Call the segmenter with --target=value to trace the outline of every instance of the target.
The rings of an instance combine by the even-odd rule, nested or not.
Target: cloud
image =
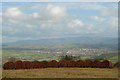
[[[117,16],[118,14],[118,10],[116,9],[106,8],[108,9],[101,10],[101,16]]]
[[[113,28],[114,29],[118,29],[118,18],[116,17],[111,17],[107,22],[109,26]]]
[[[33,25],[28,24],[25,26],[29,29],[33,29]]]
[[[28,19],[29,19],[27,14],[24,14],[19,8],[15,7],[9,7],[11,8],[6,8],[8,9],[4,12],[3,17],[3,18],[5,22],[8,21],[6,22],[16,24],[22,21],[24,21]]]
[[[58,6],[48,5],[46,11],[47,12],[48,12],[50,16],[55,17],[63,17],[67,15],[66,8],[64,7]]]
[[[91,16],[90,19],[97,22],[101,22],[105,21],[105,18],[97,16]]]
[[[68,29],[75,34],[83,34],[96,33],[95,26],[91,24],[86,24],[88,23],[83,22],[79,19],[73,19],[75,20],[71,20],[67,25]],[[98,31],[98,33],[99,33],[99,32]]]
[[[109,16],[117,16],[118,12],[118,3],[117,2],[112,4],[108,2],[109,3],[105,3],[110,5],[108,6],[107,6],[103,3],[104,4],[95,2],[93,3],[94,2],[84,3],[85,2],[82,3],[78,4],[80,3],[75,4],[77,3],[71,3],[65,6],[70,9],[76,9],[80,10],[78,9],[87,10],[93,10],[100,11],[100,16],[104,16],[102,17]]]
[[[91,33],[100,35],[99,33],[106,30],[104,30],[104,26],[115,27],[116,27],[116,21],[117,21],[114,15],[111,14],[112,17],[109,17],[108,14],[104,15],[103,17],[102,12],[102,11],[107,10],[107,7],[104,6],[97,3],[93,4],[90,3],[87,5],[84,3],[45,3],[45,5],[41,4],[32,5],[31,3],[31,8],[25,7],[28,5],[20,6],[9,6],[5,7],[3,14],[3,36],[6,36],[5,40],[7,43],[7,39],[11,38],[10,41],[14,41],[28,38],[34,38],[38,39],[42,38],[55,37],[55,36],[59,37],[67,36],[71,34],[79,34],[77,35],[84,34],[89,34]],[[88,12],[89,12],[92,10],[94,10],[95,11],[90,13],[92,14],[86,14],[86,10]],[[85,13],[85,15],[81,15],[81,10],[83,14]],[[101,21],[104,24],[100,24]],[[74,10],[77,10],[75,13]],[[37,5],[37,9],[35,6]],[[93,12],[97,11],[96,12],[96,13]],[[100,23],[95,23],[98,22]],[[83,16],[87,16],[85,17]],[[112,29],[111,30],[112,32]]]
[[[9,17],[15,18],[19,16],[22,16],[23,14],[18,8],[14,7],[10,8],[8,8],[5,13],[6,16]]]
[[[84,25],[84,23],[78,19],[74,19],[76,20],[72,20],[69,24],[68,22],[68,27],[73,28],[79,27],[83,27]]]
[[[40,17],[38,13],[34,13],[32,14],[33,18],[37,18]]]
[[[3,20],[2,19],[2,13],[0,13],[0,22],[1,24]]]

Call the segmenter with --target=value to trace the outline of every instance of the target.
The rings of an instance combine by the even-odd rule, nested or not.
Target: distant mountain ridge
[[[46,39],[32,40],[22,40],[14,42],[3,44],[3,47],[9,45],[9,46],[12,45],[10,46],[15,45],[28,45],[29,44],[34,45],[34,47],[38,45],[42,45],[40,46],[45,45],[48,47],[50,46],[48,45],[55,45],[56,47],[62,44],[64,44],[68,46],[74,46],[72,45],[79,47],[79,46],[93,48],[104,48],[117,49],[118,47],[118,39],[117,38],[105,37],[67,37],[65,38],[58,38]]]
[[[31,40],[22,40],[14,42],[2,44],[4,45],[9,44],[14,44],[12,45],[16,44],[14,45],[25,44],[66,44],[73,43],[88,44],[117,44],[118,43],[118,39],[117,38],[105,37],[68,37],[64,38],[59,38],[45,39]]]

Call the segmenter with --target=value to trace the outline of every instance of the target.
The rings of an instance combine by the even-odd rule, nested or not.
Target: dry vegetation
[[[118,69],[116,68],[110,69],[106,68],[108,69],[102,68],[104,69],[100,68],[43,68],[39,69],[33,69],[17,70],[3,70],[3,73],[2,77],[5,78],[118,78]]]
[[[2,68],[0,68],[0,80],[2,77]]]

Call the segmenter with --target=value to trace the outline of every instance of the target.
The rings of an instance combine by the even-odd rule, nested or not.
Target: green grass
[[[118,62],[118,56],[114,56],[108,59],[114,63]]]
[[[5,50],[1,52],[3,58],[4,57],[12,57],[20,59],[18,58],[22,57],[26,58],[24,59],[31,60],[29,59],[33,60],[35,60],[31,58],[34,58],[39,61],[43,61],[44,60],[48,61],[53,60],[57,60],[58,62],[59,58],[57,55],[45,53],[18,53],[14,51],[9,51]]]
[[[118,60],[118,56],[113,56],[115,57],[111,57],[110,60]]]
[[[23,56],[36,55],[47,55],[47,53],[18,53],[11,51],[3,51],[1,52],[3,57],[8,57],[6,56],[14,57],[19,56]]]
[[[89,56],[85,56],[87,57],[81,57],[82,60],[90,59],[92,57]]]

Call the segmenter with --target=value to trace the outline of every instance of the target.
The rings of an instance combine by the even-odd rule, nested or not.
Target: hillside
[[[7,43],[3,43],[3,46],[10,45],[24,45],[28,44],[35,45],[33,44],[38,45],[38,44],[43,45],[48,45],[46,46],[53,45],[64,45],[62,44],[66,45],[67,43],[67,46],[72,46],[70,45],[78,46],[87,47],[85,46],[89,47],[92,46],[90,47],[97,48],[102,48],[100,47],[106,48],[110,48],[117,49],[118,39],[117,38],[105,37],[67,37],[63,38],[54,38],[42,39],[28,40],[21,40],[14,42]]]

